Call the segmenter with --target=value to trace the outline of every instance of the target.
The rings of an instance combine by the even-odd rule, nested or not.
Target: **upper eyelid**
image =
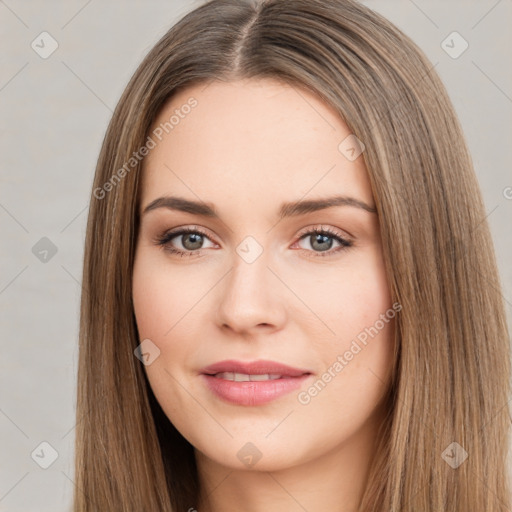
[[[334,228],[330,226],[326,226],[325,224],[316,224],[301,229],[296,236],[298,241],[303,238],[303,237],[316,231],[325,231],[330,236],[339,238],[348,242],[353,242],[354,237],[345,231],[338,228]],[[215,238],[207,233],[207,229],[196,225],[184,225],[164,231],[161,236],[171,239],[175,237],[182,236],[190,231],[198,233],[208,238],[213,243],[219,245]]]
[[[344,230],[342,230],[339,228],[334,228],[330,226],[323,224],[317,224],[312,226],[307,227],[300,230],[297,236],[301,237],[306,234],[316,231],[325,231],[329,234],[333,236],[337,236],[341,238],[350,240],[354,238],[353,236]]]
[[[192,225],[187,225],[179,227],[173,228],[169,230],[165,230],[162,234],[162,236],[169,237],[173,237],[181,236],[190,232],[197,232],[202,235],[210,239],[211,241],[216,243],[212,236],[208,234],[206,229],[204,228]]]

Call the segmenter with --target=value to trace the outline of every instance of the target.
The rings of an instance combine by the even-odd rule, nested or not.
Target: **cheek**
[[[365,395],[376,397],[386,388],[393,357],[394,331],[394,325],[398,304],[392,305],[388,283],[382,258],[375,254],[370,254],[370,258],[366,263],[364,271],[354,272],[350,281],[353,291],[351,295],[352,301],[347,304],[343,314],[344,324],[338,321],[337,327],[342,332],[341,343],[337,346],[338,352],[342,357],[344,367],[342,371],[350,387],[356,389],[355,393],[363,399]]]
[[[373,320],[373,324],[359,331],[354,327],[339,326],[340,331],[344,329],[352,331],[355,335],[340,336],[338,343],[324,346],[322,357],[324,361],[323,371],[319,373],[309,387],[303,390],[297,398],[299,403],[303,406],[301,419],[308,429],[314,430],[317,426],[318,418],[322,418],[322,425],[329,425],[325,440],[326,443],[333,442],[340,434],[346,438],[350,437],[362,428],[371,418],[387,392],[389,386],[394,355],[394,318],[388,318],[386,321]]]
[[[374,325],[376,321],[392,307],[388,283],[382,258],[377,250],[355,253],[341,264],[330,268],[320,267],[309,274],[308,279],[300,278],[301,286],[295,286],[301,297],[315,315],[323,322],[321,340],[329,339],[329,329],[331,334],[329,345],[335,349],[342,349],[344,343],[356,336],[366,328]],[[333,341],[339,344],[334,346]]]
[[[303,403],[312,398],[320,408],[335,404],[339,406],[338,410],[343,416],[343,411],[361,411],[362,417],[373,408],[380,399],[388,384],[394,355],[394,322],[400,306],[392,303],[384,265],[380,253],[370,251],[342,269],[336,269],[329,277],[329,286],[325,288],[323,293],[319,292],[318,287],[312,286],[307,291],[311,306],[321,313],[321,318],[335,334],[316,337],[315,348],[323,363],[322,373],[317,384],[305,394]]]
[[[193,279],[178,268],[171,269],[163,257],[157,258],[149,251],[142,247],[136,258],[133,271],[132,298],[139,339],[141,341],[148,339],[159,349],[159,356],[150,364],[144,367],[153,389],[159,400],[168,396],[174,399],[179,396],[179,386],[175,379],[181,380],[191,364],[194,355],[197,351],[197,346],[192,342],[190,327],[198,324],[192,321],[201,311],[200,299],[205,295],[207,289],[204,279],[199,278],[197,271]],[[176,403],[170,399],[169,404]]]
[[[183,318],[193,301],[194,291],[181,282],[179,272],[172,272],[149,254],[141,250],[136,258],[133,271],[132,298],[138,333],[140,341],[148,339],[159,349],[159,355],[150,364],[143,366],[156,398],[169,418],[180,417],[183,411],[190,407],[190,403],[184,401],[179,384],[183,379],[181,372],[185,362],[189,359],[191,348],[189,344],[179,342],[183,334],[180,330],[186,325],[186,317]],[[188,411],[192,416],[194,411]]]
[[[132,299],[140,339],[146,338],[155,339],[155,343],[162,342],[170,338],[172,330],[181,320],[186,321],[185,315],[205,292],[205,287],[200,284],[202,280],[198,278],[193,280],[183,272],[179,270],[170,271],[170,266],[165,264],[165,258],[154,258],[143,250],[134,263]]]

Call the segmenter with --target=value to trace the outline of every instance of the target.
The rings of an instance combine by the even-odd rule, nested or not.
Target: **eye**
[[[203,244],[205,240],[212,241],[204,231],[197,227],[188,227],[164,232],[154,240],[154,243],[169,253],[181,256],[197,256],[199,251],[204,248]],[[317,256],[323,257],[335,254],[353,246],[353,242],[349,241],[330,229],[323,227],[315,227],[301,234],[297,244],[303,241],[308,242],[309,248],[299,247],[308,252],[313,252]],[[176,247],[172,241],[178,238],[180,247]],[[337,244],[337,248],[331,250],[334,244]]]
[[[316,253],[314,257],[317,256],[323,257],[335,254],[347,249],[353,246],[353,242],[344,238],[337,233],[328,228],[320,227],[316,227],[304,233],[300,236],[298,243],[305,241],[309,247],[305,249],[302,246],[301,248],[310,252]],[[337,248],[333,250],[330,250],[334,244],[338,244]]]
[[[163,235],[157,237],[154,242],[164,250],[176,255],[185,256],[196,256],[198,251],[204,248],[202,246],[205,239],[211,241],[205,232],[198,228],[183,228],[175,230],[164,232]],[[176,248],[171,242],[175,239],[181,239],[180,243],[181,247]]]

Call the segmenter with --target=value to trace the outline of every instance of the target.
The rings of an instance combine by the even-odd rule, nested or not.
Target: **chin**
[[[306,462],[315,457],[304,452],[297,453],[297,445],[295,442],[288,445],[281,439],[275,439],[274,441],[264,440],[259,441],[253,437],[247,435],[247,440],[241,442],[241,437],[238,436],[222,446],[217,445],[217,448],[213,452],[210,447],[204,450],[196,447],[196,457],[201,457],[209,459],[214,463],[233,470],[261,471],[262,472],[275,472],[288,469]]]

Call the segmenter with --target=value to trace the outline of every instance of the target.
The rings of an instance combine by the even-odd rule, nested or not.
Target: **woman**
[[[511,507],[505,467],[510,419],[507,407],[510,377],[508,335],[495,260],[481,196],[458,120],[443,86],[429,62],[411,40],[382,17],[352,0],[239,1],[213,0],[187,14],[150,51],[127,86],[110,122],[97,166],[88,221],[81,316],[75,510],[221,511],[238,510],[427,511],[506,510]]]

